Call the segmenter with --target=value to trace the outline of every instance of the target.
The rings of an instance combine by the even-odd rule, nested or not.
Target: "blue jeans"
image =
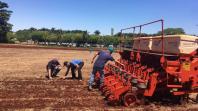
[[[104,68],[99,67],[95,66],[94,65],[93,70],[90,77],[89,82],[89,86],[92,86],[93,85],[96,73],[99,72],[100,76],[100,86],[103,82],[104,78],[104,71],[103,70]]]

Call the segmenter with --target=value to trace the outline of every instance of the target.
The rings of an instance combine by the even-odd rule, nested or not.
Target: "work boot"
[[[90,91],[92,91],[92,86],[90,84],[88,87],[89,92]]]

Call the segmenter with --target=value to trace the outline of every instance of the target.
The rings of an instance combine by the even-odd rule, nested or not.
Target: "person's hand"
[[[52,78],[53,77],[49,76],[49,80],[52,80]]]
[[[68,77],[64,76],[66,77],[62,77],[62,79],[66,79]]]
[[[54,68],[57,69],[61,70],[62,69],[61,65],[59,65]]]
[[[76,69],[80,68],[78,67],[80,66],[76,64]]]
[[[79,67],[77,64],[76,67],[74,70],[75,73],[78,69]]]

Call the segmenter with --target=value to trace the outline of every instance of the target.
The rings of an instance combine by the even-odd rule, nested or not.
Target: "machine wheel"
[[[183,105],[185,105],[187,102],[186,98],[182,95],[183,96],[175,96],[173,102],[173,103]]]
[[[136,94],[137,100],[137,104],[140,105],[145,105],[146,101],[145,102],[146,99],[143,94]]]
[[[136,96],[134,93],[128,93],[130,92],[126,93],[123,97],[123,102],[125,106],[132,106],[136,104],[137,97]]]
[[[120,105],[120,98],[118,101],[113,99],[111,99],[115,97],[112,95],[108,95],[110,96],[106,97],[108,101],[107,104],[111,106],[116,106]]]

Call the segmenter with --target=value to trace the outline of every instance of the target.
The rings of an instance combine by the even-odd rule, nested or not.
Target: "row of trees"
[[[52,29],[42,28],[43,29],[29,28],[31,29],[20,30],[16,32],[9,32],[8,35],[10,42],[15,42],[16,40],[22,42],[24,42],[28,40],[32,40],[37,42],[38,43],[43,42],[47,44],[47,43],[52,42],[59,44],[66,43],[76,43],[77,46],[81,46],[87,44],[98,44],[107,46],[111,44],[114,45],[118,45],[119,43],[118,37],[114,36],[101,36],[99,30],[96,30],[94,34],[90,34],[86,31],[77,30],[67,31],[59,29],[51,28]]]
[[[7,36],[8,36],[8,40],[11,42],[20,41],[20,42],[24,42],[28,40],[32,40],[38,42],[36,43],[43,42],[47,44],[49,42],[54,42],[58,44],[67,43],[76,43],[77,46],[81,46],[87,43],[88,44],[98,44],[107,46],[111,44],[112,45],[118,45],[119,43],[119,38],[121,35],[122,34],[118,33],[112,36],[102,36],[100,35],[100,31],[98,30],[95,31],[94,34],[90,34],[86,31],[79,30],[75,30],[69,31],[71,30],[66,30],[51,28],[52,29],[44,28],[39,29],[33,28],[29,28],[31,29],[20,30],[14,33],[15,32],[9,32]],[[164,30],[165,35],[184,34],[185,34],[184,30],[181,28],[169,28]],[[155,34],[148,34],[142,33],[141,35],[137,34],[129,33],[125,33],[122,35],[128,37],[145,36],[154,36],[161,35],[161,31],[160,31]]]

